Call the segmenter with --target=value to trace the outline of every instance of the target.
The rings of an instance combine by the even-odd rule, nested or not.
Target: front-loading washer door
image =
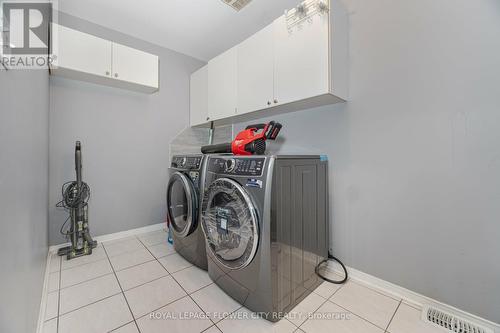
[[[167,190],[167,207],[169,219],[174,233],[181,237],[186,237],[193,231],[196,226],[197,213],[198,209],[197,196],[193,185],[190,179],[184,174],[176,171],[170,178]]]
[[[256,252],[259,240],[259,235],[258,218],[255,207],[250,197],[246,191],[239,183],[227,178],[218,178],[206,190],[203,200],[202,209],[202,227],[206,237],[209,250],[222,265],[230,269],[240,269],[250,264],[254,257]]]

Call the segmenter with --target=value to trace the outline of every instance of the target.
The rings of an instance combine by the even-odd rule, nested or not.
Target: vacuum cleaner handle
[[[82,159],[81,146],[81,142],[77,140],[75,150],[75,167],[77,183],[79,188],[81,187],[82,183]]]
[[[201,147],[201,151],[203,154],[207,154],[226,153],[232,153],[232,144],[230,143],[223,143],[221,144],[209,145]]]

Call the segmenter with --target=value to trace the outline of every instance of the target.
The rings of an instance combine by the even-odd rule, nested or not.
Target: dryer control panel
[[[239,176],[252,176],[257,177],[262,176],[265,164],[266,158],[264,157],[241,158],[235,157],[229,157],[227,158],[210,158],[209,160],[208,171],[218,174],[225,174]]]
[[[199,170],[201,165],[202,160],[202,156],[175,156],[172,158],[172,162],[171,164],[172,168],[175,168],[189,170],[194,169]]]

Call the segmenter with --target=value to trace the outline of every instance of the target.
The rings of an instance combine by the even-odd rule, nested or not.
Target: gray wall
[[[188,154],[200,154],[201,147],[209,144],[210,130],[209,128],[204,128],[188,127],[177,136],[170,144],[170,156]],[[233,136],[232,133],[233,125],[223,125],[215,128],[213,134],[213,140],[212,144],[230,142]]]
[[[48,71],[40,70],[12,70],[0,72],[0,248],[0,332],[11,333],[31,333],[35,331],[39,312],[48,246],[47,230],[48,226],[48,136],[49,88]]]
[[[495,321],[500,322],[500,141],[500,2],[492,0],[478,1],[454,0],[392,1],[347,1],[350,14],[350,101],[346,104],[313,109],[274,118],[283,123],[282,140],[272,146],[272,151],[280,153],[314,153],[328,154],[330,160],[331,218],[331,245],[335,254],[352,267]],[[240,130],[245,124],[237,124],[235,131]]]
[[[90,203],[90,227],[93,235],[101,235],[163,222],[165,218],[165,191],[169,158],[169,142],[189,124],[189,78],[191,73],[204,64],[195,59],[133,38],[66,15],[60,14],[60,22],[68,26],[156,54],[160,56],[160,92],[150,95],[60,78],[51,77],[50,140],[50,244],[57,244],[66,241],[59,235],[59,230],[66,217],[65,213],[53,207],[60,199],[60,187],[63,182],[74,179],[74,142],[81,139],[83,147],[83,178],[92,188],[92,197]]]

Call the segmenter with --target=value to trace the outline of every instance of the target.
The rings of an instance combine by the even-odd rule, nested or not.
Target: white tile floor
[[[121,240],[99,244],[92,255],[68,261],[54,255],[51,261],[48,292],[43,333],[144,333],[167,332],[198,333],[293,332],[384,333],[438,333],[438,330],[420,320],[420,310],[390,296],[351,281],[342,286],[335,285],[325,282],[306,298],[282,320],[275,324],[259,318],[229,297],[210,280],[207,273],[191,265],[176,253],[166,241],[166,234],[163,230]]]

